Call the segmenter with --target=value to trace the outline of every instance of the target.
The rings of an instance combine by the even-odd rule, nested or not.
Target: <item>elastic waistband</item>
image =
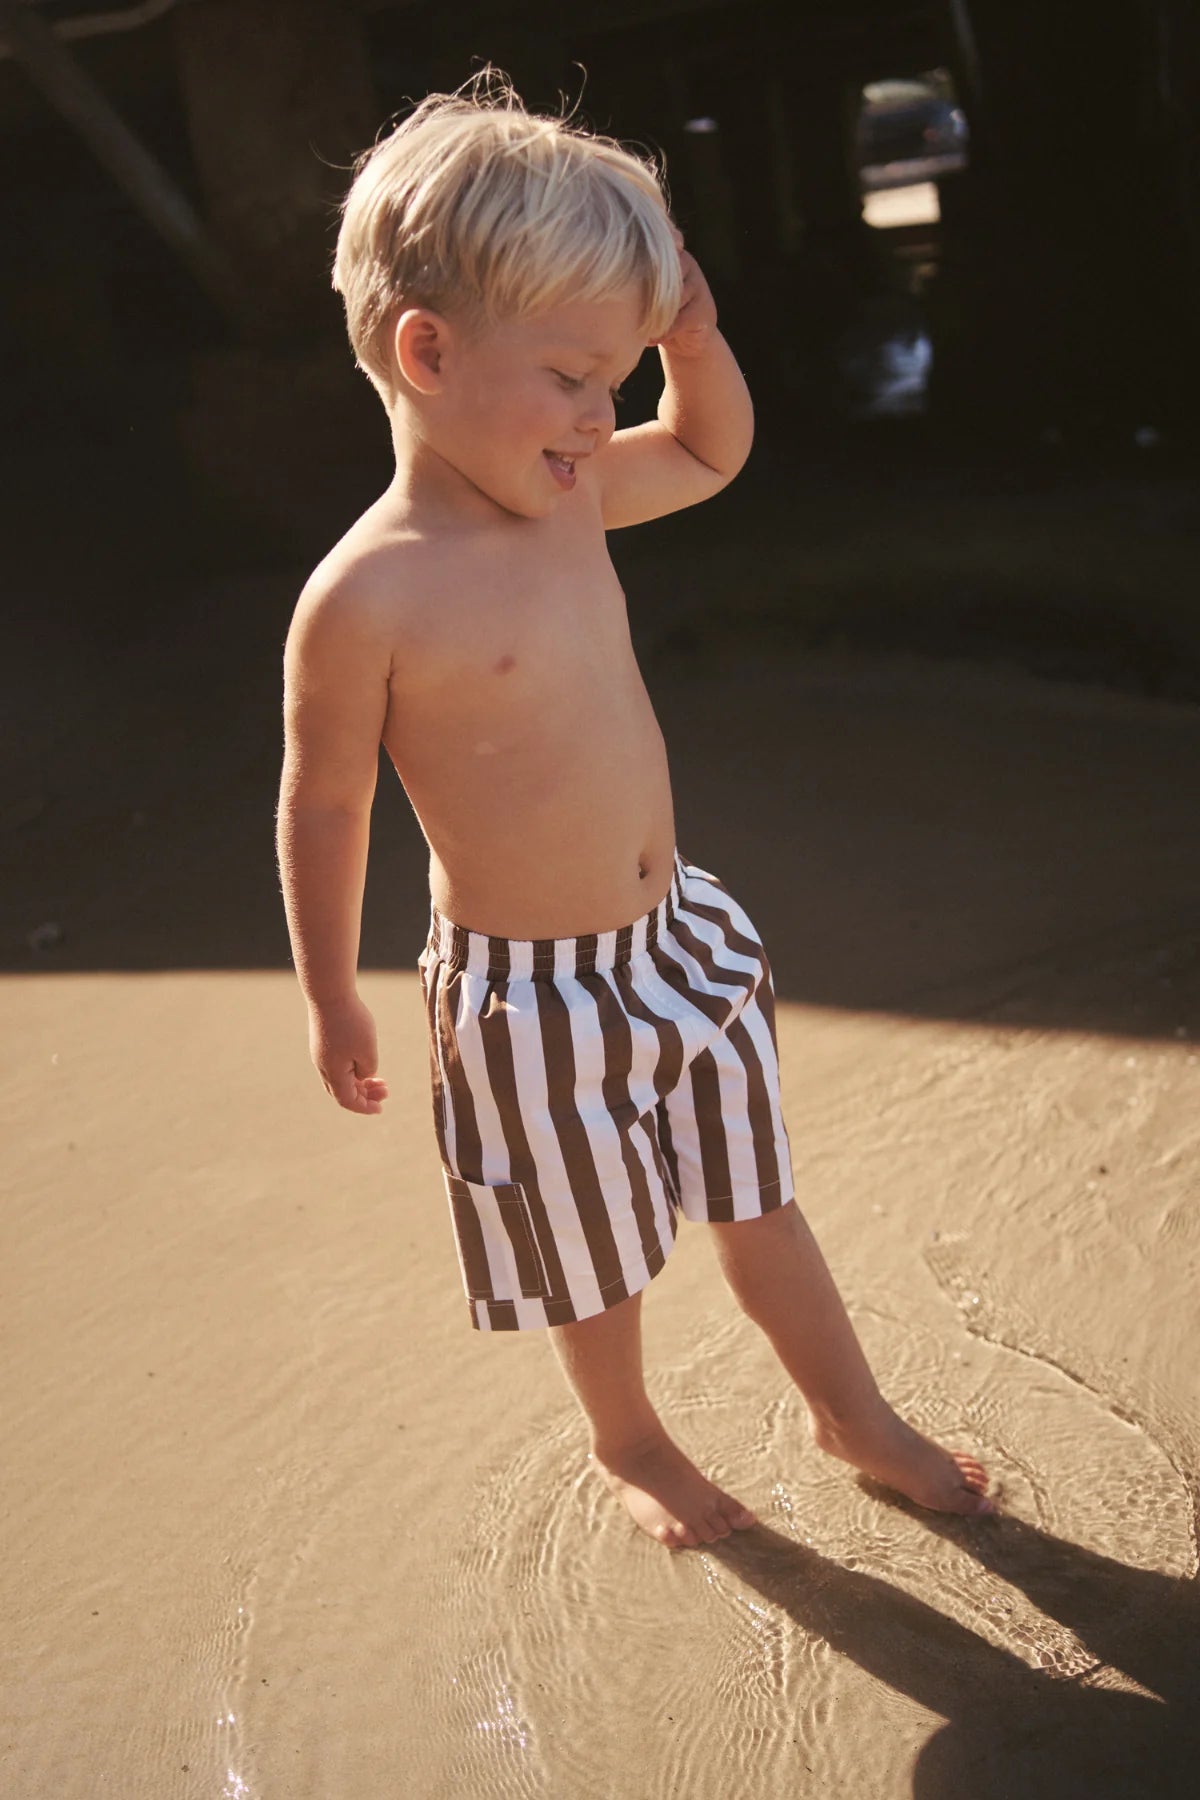
[[[493,981],[559,978],[584,975],[616,968],[657,944],[660,934],[669,927],[681,903],[684,864],[677,853],[670,891],[654,910],[618,930],[560,939],[512,940],[475,933],[450,921],[433,909],[427,952],[454,970],[465,970]]]

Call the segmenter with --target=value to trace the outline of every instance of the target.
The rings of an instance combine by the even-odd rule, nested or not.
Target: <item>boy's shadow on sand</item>
[[[1159,1698],[1093,1688],[1037,1670],[884,1579],[840,1566],[764,1525],[707,1548],[741,1582],[881,1681],[947,1720],[920,1752],[913,1776],[913,1800],[941,1800],[968,1793],[976,1800],[1167,1800],[1197,1793],[1200,1746],[1200,1584],[1129,1567],[1050,1535],[1012,1516],[972,1522],[920,1511],[921,1520],[1022,1592],[1042,1611],[1070,1629],[1090,1652]],[[916,1515],[919,1510],[888,1495],[887,1500]]]

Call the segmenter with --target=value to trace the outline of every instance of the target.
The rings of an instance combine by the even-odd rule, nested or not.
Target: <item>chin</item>
[[[537,502],[523,498],[510,501],[506,499],[498,499],[496,503],[512,516],[533,520],[539,520],[550,516],[557,510],[556,497],[550,497],[544,502]]]

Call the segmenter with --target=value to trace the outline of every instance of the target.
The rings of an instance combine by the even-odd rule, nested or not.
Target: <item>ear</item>
[[[444,317],[426,308],[411,308],[402,313],[394,328],[393,346],[397,368],[405,384],[423,394],[435,394],[441,390],[444,377],[444,360],[451,336],[450,326]]]

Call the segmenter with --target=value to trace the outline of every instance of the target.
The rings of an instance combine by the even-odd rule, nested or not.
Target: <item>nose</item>
[[[601,433],[605,438],[611,435],[615,427],[615,404],[610,393],[592,395],[582,408],[578,423],[581,431]]]

